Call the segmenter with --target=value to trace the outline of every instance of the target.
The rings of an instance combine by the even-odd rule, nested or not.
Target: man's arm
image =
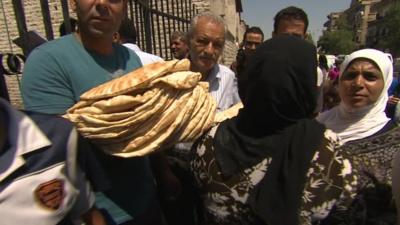
[[[102,169],[97,162],[94,154],[90,154],[93,149],[87,140],[81,137],[75,129],[71,132],[70,139],[70,143],[75,141],[77,145],[75,147],[71,144],[68,152],[67,169],[67,173],[68,177],[78,191],[79,189],[79,194],[71,211],[70,214],[73,218],[79,218],[84,221],[86,225],[101,225],[106,224],[103,215],[95,206],[95,196],[92,187],[102,191],[110,187],[108,183]]]
[[[104,218],[100,211],[95,207],[92,207],[89,211],[82,215],[82,219],[85,223],[85,225],[106,225],[105,219]]]

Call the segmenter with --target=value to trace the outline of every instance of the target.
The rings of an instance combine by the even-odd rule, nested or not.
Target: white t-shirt
[[[135,44],[130,43],[126,43],[122,45],[134,51],[139,57],[143,65],[145,65],[153,63],[159,61],[164,61],[162,58],[156,55],[151,54],[143,51]]]

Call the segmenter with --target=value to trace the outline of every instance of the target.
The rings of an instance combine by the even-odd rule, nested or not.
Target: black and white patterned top
[[[400,127],[392,123],[388,123],[381,131],[369,137],[348,142],[341,146],[341,151],[346,152],[353,167],[353,172],[357,177],[357,185],[355,190],[356,196],[350,206],[347,204],[342,205],[340,201],[338,207],[324,220],[323,225],[340,224],[344,225],[361,224],[381,224],[383,225],[396,223],[396,213],[395,204],[393,204],[391,186],[392,188],[392,162],[396,155],[400,150]]]
[[[214,152],[217,151],[213,146],[213,141],[217,126],[211,129],[208,133],[201,138],[195,147],[193,157],[191,160],[191,169],[199,187],[204,206],[205,224],[239,224],[243,225],[252,224],[258,224],[259,220],[252,211],[247,201],[251,190],[261,181],[268,169],[268,167],[273,159],[268,157],[263,160],[258,164],[241,172],[234,176],[227,178],[222,176],[219,166],[215,159]],[[351,165],[348,159],[337,148],[339,143],[337,135],[330,130],[326,130],[321,148],[317,150],[312,160],[311,165],[308,171],[301,207],[299,210],[299,216],[300,224],[310,224],[314,220],[318,220],[326,217],[332,207],[339,198],[351,199],[353,195],[353,190],[357,184],[356,178],[352,173]]]

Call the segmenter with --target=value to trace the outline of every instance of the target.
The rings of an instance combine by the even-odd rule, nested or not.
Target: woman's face
[[[339,84],[339,94],[341,98],[345,105],[352,108],[361,108],[374,103],[377,101],[384,87],[384,82],[382,73],[378,67],[371,61],[366,59],[354,59],[340,77]]]

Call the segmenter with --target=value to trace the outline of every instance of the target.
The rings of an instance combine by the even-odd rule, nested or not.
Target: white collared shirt
[[[209,74],[206,80],[209,82],[209,93],[213,96],[217,103],[217,111],[222,111],[227,109],[241,101],[239,97],[237,84],[237,80],[234,72],[227,67],[219,64],[216,64]]]

